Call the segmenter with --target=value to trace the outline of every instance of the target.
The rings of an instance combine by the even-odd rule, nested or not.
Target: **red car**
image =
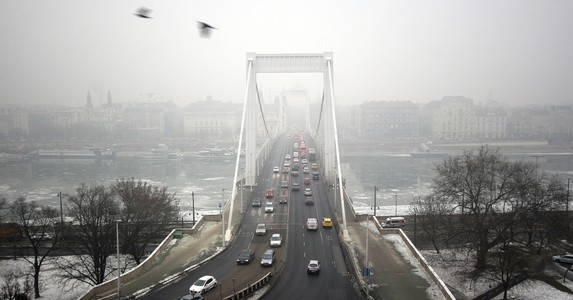
[[[305,179],[304,177],[304,184],[306,185],[310,185],[311,183],[311,182],[310,178],[306,177]]]
[[[274,193],[273,189],[268,189],[266,193],[266,197],[268,198],[272,198],[274,197]]]

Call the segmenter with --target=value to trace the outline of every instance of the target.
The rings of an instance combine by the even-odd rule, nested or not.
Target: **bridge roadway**
[[[306,218],[315,217],[320,220],[324,217],[330,217],[333,211],[327,197],[333,198],[333,189],[327,189],[321,181],[312,181],[310,186],[313,191],[316,205],[308,206],[304,204],[304,177],[311,177],[301,171],[298,177],[285,174],[271,172],[274,166],[282,167],[286,153],[292,154],[293,140],[283,136],[277,140],[270,156],[264,165],[256,188],[251,195],[265,201],[265,191],[271,186],[274,190],[275,213],[265,213],[263,207],[258,208],[245,205],[246,211],[242,220],[238,220],[234,230],[236,237],[224,251],[202,266],[181,276],[175,281],[167,285],[155,288],[139,298],[148,299],[176,299],[186,294],[193,281],[204,275],[213,275],[219,281],[220,286],[204,295],[205,299],[219,299],[228,296],[261,278],[270,271],[275,272],[273,288],[265,295],[263,299],[358,299],[362,298],[346,265],[338,236],[334,228],[330,229],[321,228],[314,232],[308,232],[305,227]],[[406,259],[396,252],[394,245],[377,234],[370,232],[370,265],[374,273],[370,281],[381,286],[370,294],[376,299],[427,299],[426,289],[431,285],[420,277]],[[354,251],[360,265],[364,266],[365,225],[355,221],[347,209],[348,229],[352,240],[347,242]],[[283,246],[277,249],[277,262],[273,268],[260,267],[260,259],[264,250],[269,249],[268,241],[272,233],[281,233],[283,237]],[[236,265],[236,258],[241,249],[250,248],[256,251],[255,261],[248,265]],[[309,259],[317,259],[321,261],[321,273],[317,276],[306,275],[306,266]],[[265,236],[254,236],[256,223],[266,223],[269,230]],[[280,192],[289,195],[288,204],[279,204],[277,199]],[[290,191],[291,182],[300,182],[301,191]],[[280,185],[283,180],[289,181],[289,189],[281,189]],[[214,236],[205,236],[205,242],[214,241]],[[251,197],[244,197],[244,204],[251,202]],[[208,226],[207,231],[213,234],[213,228]],[[312,148],[311,141],[307,139],[307,146]],[[434,295],[433,299],[440,299],[439,295]]]

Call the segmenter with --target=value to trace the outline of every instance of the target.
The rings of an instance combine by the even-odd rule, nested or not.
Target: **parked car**
[[[261,201],[262,200],[258,199],[255,198],[252,202],[252,206],[255,207],[260,207],[261,205]]]
[[[255,252],[252,249],[248,248],[250,249],[245,249],[240,252],[238,257],[237,260],[237,264],[248,264],[254,260],[255,256]]]
[[[311,259],[308,264],[307,267],[307,274],[319,274],[320,272],[320,263],[318,260],[312,259]]]
[[[286,204],[288,200],[288,196],[284,194],[283,194],[279,195],[279,196],[278,200],[280,204]]]
[[[380,225],[384,228],[400,228],[405,226],[406,224],[405,218],[403,217],[390,217],[385,220],[385,222]]]
[[[203,276],[194,282],[189,289],[189,293],[194,294],[203,294],[217,286],[217,281],[213,276],[207,275]]]
[[[271,247],[280,247],[282,244],[282,238],[281,234],[277,233],[276,233],[272,235],[269,242]]]
[[[267,228],[266,224],[262,223],[258,223],[255,231],[255,235],[266,235],[267,229]]]
[[[322,222],[322,226],[326,228],[331,228],[333,225],[331,218],[325,217]]]
[[[571,254],[567,254],[563,255],[553,256],[553,261],[560,263],[562,263],[573,264],[573,255]]]

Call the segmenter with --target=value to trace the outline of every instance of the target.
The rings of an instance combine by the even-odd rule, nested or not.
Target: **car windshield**
[[[271,240],[276,241],[280,240],[280,237],[276,236],[273,236],[271,239]]]
[[[193,284],[196,286],[203,286],[205,284],[205,280],[200,279],[198,280]]]
[[[247,250],[245,250],[241,252],[239,256],[242,257],[248,257],[250,256],[250,252]]]
[[[264,254],[263,257],[265,259],[271,259],[272,257],[272,255],[270,254]]]

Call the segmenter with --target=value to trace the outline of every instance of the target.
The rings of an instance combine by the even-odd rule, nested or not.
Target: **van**
[[[274,263],[276,257],[275,256],[275,250],[271,249],[267,249],[262,256],[261,261],[261,266],[272,266]]]
[[[307,221],[306,226],[308,231],[314,230],[312,231],[318,230],[318,222],[316,218],[308,218]]]
[[[382,225],[382,227],[387,228],[400,228],[405,226],[406,224],[405,218],[403,217],[388,217]]]

